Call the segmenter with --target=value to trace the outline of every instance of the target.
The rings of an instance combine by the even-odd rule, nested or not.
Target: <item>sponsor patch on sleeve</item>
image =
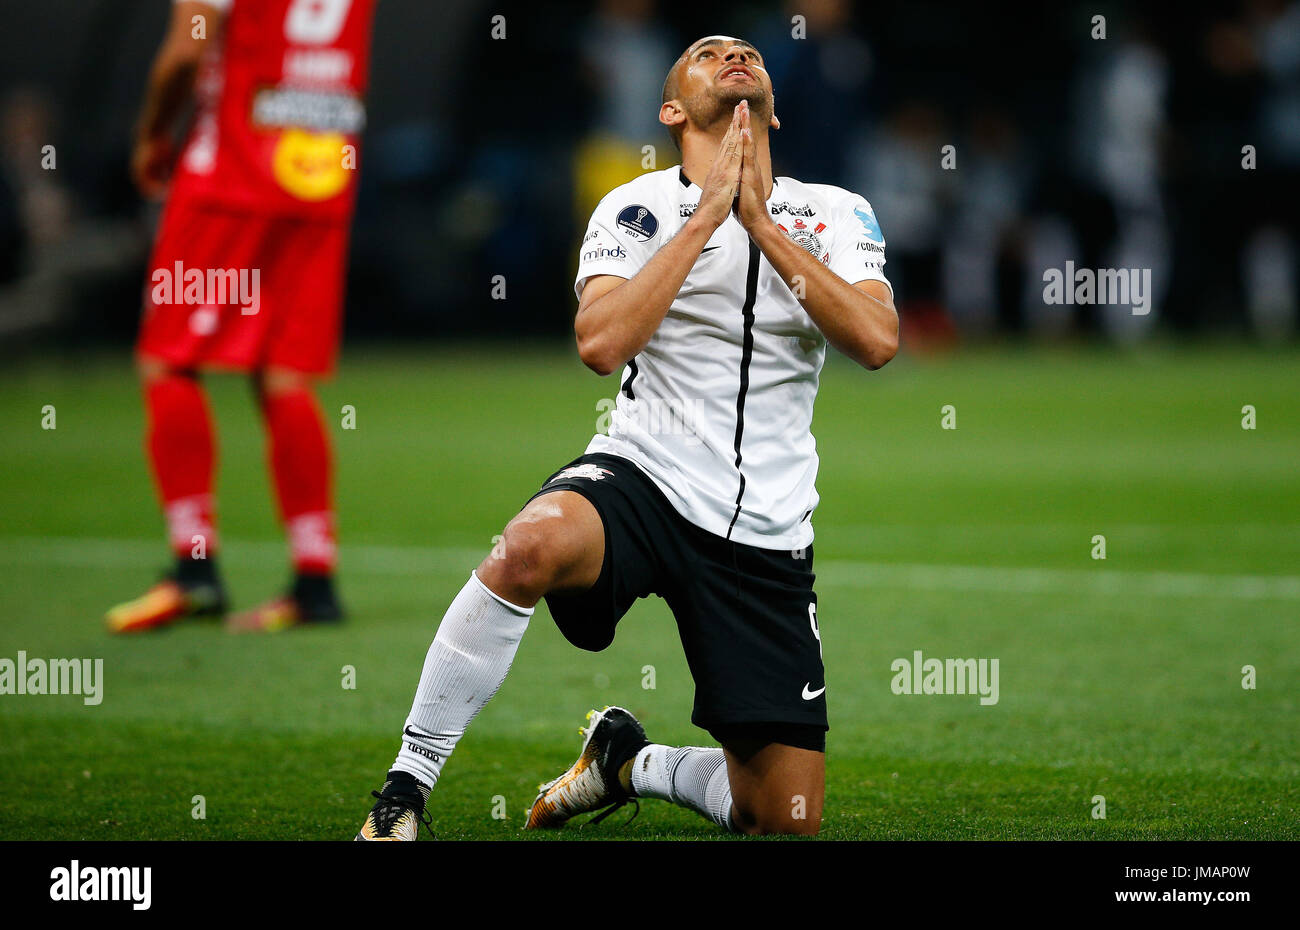
[[[615,243],[612,247],[600,242],[596,242],[585,246],[581,256],[581,263],[600,261],[613,261],[622,262],[626,260],[628,256],[627,250],[621,245]]]
[[[871,207],[863,201],[860,205],[854,207],[854,214],[862,224],[864,237],[868,240],[883,245],[884,238],[878,222]]]
[[[629,235],[637,239],[647,240],[656,235],[659,224],[657,219],[649,209],[641,205],[634,204],[625,207],[617,216],[617,225]]]

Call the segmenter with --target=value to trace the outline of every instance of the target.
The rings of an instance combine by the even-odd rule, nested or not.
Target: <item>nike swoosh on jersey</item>
[[[810,682],[805,684],[802,691],[802,696],[804,700],[812,700],[823,694],[826,689],[825,685],[815,691],[810,691]]]

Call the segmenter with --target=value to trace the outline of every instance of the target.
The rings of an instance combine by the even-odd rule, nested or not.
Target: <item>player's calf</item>
[[[436,786],[443,766],[472,721],[494,695],[504,681],[537,602],[546,592],[596,582],[603,559],[603,526],[593,506],[576,493],[558,492],[533,500],[508,526],[495,548],[449,605],[427,654],[417,690],[402,733],[402,742],[385,790],[409,777],[427,790]],[[408,790],[394,810],[385,796],[372,812],[371,833],[393,833],[382,824],[402,820],[401,837],[414,838],[414,824],[405,812],[422,810]]]
[[[281,515],[289,540],[294,577],[286,593],[228,619],[228,628],[236,632],[272,632],[309,624],[340,621],[345,615],[334,584],[337,556],[337,539],[332,487],[332,460],[328,432],[309,375],[289,369],[272,367],[256,372],[254,381],[268,435],[269,463]]]
[[[216,616],[225,612],[226,598],[216,565],[218,545],[213,493],[214,445],[213,429],[205,395],[196,373],[154,357],[141,357],[137,367],[144,390],[148,426],[146,448],[163,507],[174,564],[164,579],[141,596],[116,606],[105,615],[110,631],[123,633],[157,629],[189,616]]]

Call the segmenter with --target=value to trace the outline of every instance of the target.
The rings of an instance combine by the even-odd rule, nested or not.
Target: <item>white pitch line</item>
[[[1040,594],[1086,594],[1128,596],[1219,598],[1250,600],[1300,600],[1300,577],[1152,571],[1148,572],[1124,571],[1101,567],[1094,569],[1045,569],[1035,568],[863,562],[828,559],[815,565],[818,584],[871,588],[888,588]]]
[[[167,565],[171,559],[163,540],[60,537],[0,537],[0,564],[19,566],[50,566],[125,569]],[[467,573],[479,563],[492,546],[488,543],[480,550],[450,547],[344,545],[339,548],[348,571],[369,574],[402,576],[463,569]],[[282,542],[224,540],[220,556],[222,563],[249,566],[288,563],[288,546]]]
[[[1236,600],[1300,600],[1300,576],[1126,571],[1100,566],[1093,569],[1060,569],[879,562],[831,559],[816,562],[817,584],[846,587],[1028,594],[1083,594],[1129,596],[1217,598]],[[166,549],[162,541],[65,537],[0,537],[0,565],[19,567],[55,566],[118,569],[166,564]],[[342,545],[340,552],[343,571],[361,574],[405,576],[469,572],[491,548],[486,542],[481,548],[414,546]],[[287,560],[287,546],[277,542],[226,541],[221,556],[223,562],[244,566],[276,564]]]

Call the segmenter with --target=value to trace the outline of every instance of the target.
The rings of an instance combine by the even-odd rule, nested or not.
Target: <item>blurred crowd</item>
[[[1270,342],[1294,337],[1300,284],[1300,3],[1272,0],[1209,5],[850,3],[845,0],[793,0],[722,5],[626,0],[539,4],[384,0],[377,14],[370,108],[350,275],[349,330],[353,335],[542,334],[566,332],[574,304],[571,287],[578,235],[601,195],[643,171],[675,165],[677,153],[656,117],[665,71],[690,40],[718,31],[746,37],[764,53],[783,125],[772,141],[777,174],[847,187],[868,197],[880,219],[907,340],[917,346],[1016,334],[1138,342],[1156,332],[1227,331]],[[6,342],[126,340],[134,330],[155,209],[134,197],[124,172],[134,111],[167,11],[166,1],[65,0],[70,14],[57,25],[39,7],[2,0],[8,36],[0,41],[0,332]],[[1151,309],[1045,303],[1043,271],[1071,263],[1086,268],[1148,268],[1153,282]],[[489,19],[505,14],[506,41],[491,38]],[[505,278],[506,300],[493,300],[493,277]]]

